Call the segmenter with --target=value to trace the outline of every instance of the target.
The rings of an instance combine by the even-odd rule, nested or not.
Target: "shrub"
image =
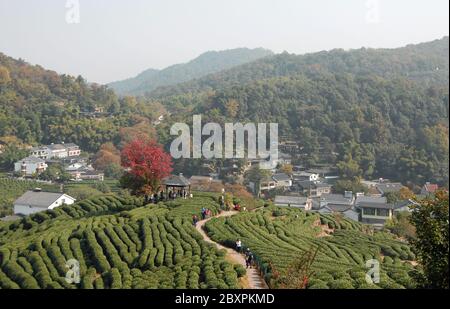
[[[244,277],[246,274],[246,270],[242,265],[238,264],[237,263],[234,267],[234,271],[235,270],[238,277],[239,278]]]
[[[329,283],[329,287],[332,289],[353,289],[354,287],[350,281],[343,279],[339,279],[337,280],[332,281]]]
[[[311,279],[309,283],[308,284],[308,289],[329,289],[328,285],[323,281],[316,279]]]

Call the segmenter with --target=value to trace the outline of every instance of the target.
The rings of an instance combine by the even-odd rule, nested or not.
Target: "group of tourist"
[[[212,215],[212,214],[211,210],[206,208],[202,208],[201,210],[202,220],[204,220],[211,217]]]
[[[254,256],[249,247],[243,253],[243,245],[241,240],[237,239],[235,244],[237,252],[241,253],[240,254],[244,253],[245,257],[246,267],[248,268],[252,268],[254,260]],[[212,213],[210,209],[203,207],[201,210],[201,214],[202,220],[206,220],[206,219],[211,217]],[[195,213],[192,218],[193,225],[197,227],[197,224],[200,220],[198,216]]]
[[[174,199],[180,198],[187,199],[188,197],[192,198],[193,196],[192,194],[188,195],[190,194],[185,190],[180,190],[182,189],[175,191],[169,191],[167,195],[167,197],[163,190],[159,192],[152,195],[146,195],[145,198],[145,202],[148,203],[152,203],[157,204],[160,202],[171,200],[176,200]]]
[[[183,189],[184,190],[179,189],[181,190],[173,191],[169,191],[168,198],[169,196],[169,200],[173,200],[177,198],[180,198],[187,199],[188,195],[188,193],[187,191]]]
[[[206,219],[211,217],[212,215],[212,214],[211,210],[204,207],[201,210],[201,214],[202,220],[206,220]],[[193,221],[193,225],[196,226],[199,221],[200,221],[198,216],[195,213],[192,218]]]
[[[247,248],[245,251],[245,258],[246,266],[247,268],[251,268],[253,265],[254,258],[253,254],[250,249],[251,248]],[[240,253],[242,253],[243,249],[242,241],[239,238],[236,242],[236,250]]]

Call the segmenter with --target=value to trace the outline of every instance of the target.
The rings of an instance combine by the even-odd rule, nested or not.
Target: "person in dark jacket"
[[[192,221],[193,219],[193,225],[196,226],[199,220],[197,215],[193,215]]]
[[[253,263],[253,255],[249,249],[247,249],[246,256],[246,266],[247,268],[251,268]]]

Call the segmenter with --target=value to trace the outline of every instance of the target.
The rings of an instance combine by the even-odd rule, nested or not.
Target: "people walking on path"
[[[248,268],[252,268],[253,260],[253,255],[249,248],[247,248],[247,250],[245,254],[246,258],[245,261],[246,259],[246,267]]]
[[[196,226],[199,220],[197,215],[193,215],[193,225]]]
[[[199,222],[196,226],[197,231],[202,235],[203,239],[209,243],[215,244],[216,247],[220,249],[226,250],[228,259],[232,260],[236,263],[246,267],[247,263],[250,262],[245,277],[244,284],[243,288],[258,289],[267,289],[268,287],[264,279],[259,272],[257,267],[249,267],[254,266],[255,262],[254,255],[249,262],[244,252],[244,246],[242,241],[241,244],[241,252],[237,252],[235,248],[227,248],[220,244],[211,240],[203,228],[207,222],[211,219],[207,219]],[[225,211],[216,216],[211,217],[230,217],[237,214],[237,212],[229,211]]]
[[[236,242],[236,249],[240,254],[242,250],[242,243],[240,239],[239,238]]]
[[[207,219],[206,218],[206,208],[203,207],[201,210],[202,221],[203,220]]]

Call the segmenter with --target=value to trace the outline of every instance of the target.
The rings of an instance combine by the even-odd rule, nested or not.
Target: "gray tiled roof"
[[[356,200],[356,204],[364,203],[379,204],[386,204],[387,202],[387,198],[385,197],[381,197],[363,196],[359,196]]]
[[[352,208],[352,206],[350,205],[336,204],[332,204],[328,203],[326,207],[327,207],[333,211],[336,212],[343,212],[348,210]]]
[[[351,199],[339,194],[322,194],[321,199],[323,201],[325,201],[330,204],[338,204],[351,205],[352,203],[352,199]]]
[[[36,163],[43,163],[46,161],[42,159],[37,157],[31,156],[26,158],[25,158],[17,162],[21,162]]]
[[[182,175],[177,175],[179,176],[173,175],[168,177],[165,180],[164,178],[163,184],[167,186],[188,186],[191,184],[189,180]]]
[[[63,195],[65,194],[61,193],[41,192],[37,191],[27,191],[27,192],[17,199],[14,203],[15,204],[25,205],[34,207],[47,208]]]
[[[363,202],[358,204],[357,203],[357,207],[362,208],[370,208],[387,209],[394,209],[393,204],[381,203]]]
[[[306,197],[294,196],[276,196],[275,199],[275,205],[280,204],[284,204],[301,205],[305,204],[307,202],[307,198]]]
[[[192,177],[188,180],[192,181],[190,182],[195,181],[211,181],[212,179],[212,177],[208,176],[199,176],[193,175],[195,176],[190,176]]]
[[[392,192],[396,192],[400,191],[403,187],[404,186],[400,183],[379,183],[381,184],[377,184],[376,187],[380,192],[384,194],[387,193]]]
[[[278,173],[276,174],[275,174],[271,177],[276,181],[287,181],[291,180],[290,176],[284,173]]]
[[[297,183],[297,184],[303,188],[305,188],[314,187],[315,185],[316,184],[312,181],[306,180],[302,181],[295,182]]]

